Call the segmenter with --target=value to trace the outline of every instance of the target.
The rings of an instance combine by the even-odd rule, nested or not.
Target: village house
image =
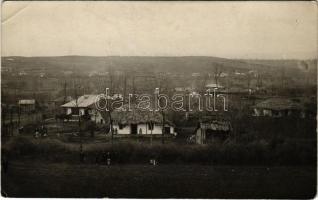
[[[229,121],[214,120],[212,121],[208,121],[199,123],[198,127],[195,132],[194,138],[196,144],[206,144],[215,141],[223,141],[228,138],[232,129],[231,124]]]
[[[237,71],[236,70],[234,74],[237,76],[245,76],[246,74],[247,73]]]
[[[73,100],[74,99],[70,96],[61,96],[51,101],[55,104],[54,105],[56,108],[59,107],[64,104]]]
[[[223,78],[228,76],[228,73],[222,72],[221,71],[220,77]]]
[[[61,106],[66,103],[71,101],[74,99],[70,96],[61,96],[57,98],[53,100],[52,99],[49,103],[50,107],[50,110],[54,110],[54,112],[58,113],[62,113],[64,109]]]
[[[112,112],[113,128],[114,134],[125,135],[131,134],[132,135],[161,135],[164,131],[164,134],[171,135],[176,135],[175,128],[172,122],[166,119],[163,126],[163,118],[161,112],[145,111],[137,109],[133,109],[129,112],[126,108],[126,111],[116,111]]]
[[[206,89],[210,89],[212,90],[216,88],[218,89],[222,89],[226,88],[222,85],[221,85],[219,81],[217,83],[216,81],[211,79],[212,80],[207,80],[205,86]]]
[[[17,74],[20,76],[26,76],[28,74],[24,71],[21,71]]]
[[[174,91],[175,89],[175,92],[179,92],[184,93],[185,92],[189,92],[193,90],[191,87],[175,87]]]
[[[200,77],[202,75],[199,73],[195,72],[190,75],[193,77]]]
[[[79,115],[80,116],[88,116],[88,118],[96,123],[100,124],[104,124],[106,122],[105,121],[101,113],[97,108],[96,110],[96,106],[95,102],[96,102],[98,98],[98,95],[82,95],[84,96],[80,96],[76,101],[76,99],[69,102],[60,106],[65,110],[65,114],[71,116],[71,121],[78,120]]]
[[[215,88],[222,89],[225,87],[219,84],[213,83],[212,82],[207,84],[204,86],[208,89],[214,89]]]
[[[25,113],[27,113],[34,112],[36,107],[36,101],[33,99],[23,99],[18,101],[18,107],[19,105],[20,112]]]
[[[305,116],[305,112],[304,108],[302,104],[296,101],[290,99],[284,98],[274,97],[276,98],[270,98],[261,102],[257,104],[253,107],[253,116],[259,117],[260,116],[277,117],[281,117],[294,116],[304,118]]]

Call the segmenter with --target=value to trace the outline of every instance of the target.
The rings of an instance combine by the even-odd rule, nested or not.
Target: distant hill
[[[299,60],[254,60],[232,59],[213,57],[197,56],[175,57],[154,57],[132,56],[110,56],[104,57],[82,56],[61,56],[59,57],[2,57],[2,67],[7,68],[11,68],[17,70],[23,70],[30,71],[34,70],[57,71],[61,71],[70,70],[82,73],[87,73],[93,70],[104,71],[108,71],[110,67],[115,70],[142,70],[156,72],[164,71],[169,72],[186,73],[201,72],[205,73],[209,72],[213,72],[215,66],[221,67],[223,71],[232,70],[238,70],[245,71],[253,69],[253,70],[266,71],[277,71],[281,66],[296,73],[299,69]],[[306,62],[311,70],[316,70],[317,60],[309,60],[304,62]]]
[[[288,59],[290,60],[244,60],[242,61],[256,64],[267,65],[275,67],[281,67],[292,68],[296,67],[299,68],[301,64],[301,62],[305,62],[310,67],[317,67],[317,62],[316,58],[315,60],[292,60]]]

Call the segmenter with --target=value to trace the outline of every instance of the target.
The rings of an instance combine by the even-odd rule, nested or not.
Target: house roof
[[[250,91],[246,88],[232,87],[230,88],[228,88],[224,91],[222,92],[229,93],[247,93]]]
[[[85,108],[90,106],[94,104],[97,100],[98,95],[82,95],[84,96],[80,96],[77,100],[76,102],[76,99],[71,101],[67,103],[62,105],[61,107],[78,107]]]
[[[35,104],[35,100],[33,99],[22,99],[24,100],[20,100],[19,99],[18,104],[23,105],[28,105],[26,104],[30,105]]]
[[[126,111],[115,110],[117,111],[112,112],[112,120],[113,118],[114,122],[124,124],[131,124],[135,123],[138,124],[143,123],[147,123],[151,121],[154,123],[158,124],[162,123],[163,118],[161,113],[156,111],[147,111],[139,109],[133,108],[133,105],[130,112],[127,108],[126,109],[127,105],[123,105]],[[174,124],[170,121],[166,119],[165,120],[165,124],[173,125]]]
[[[291,99],[283,98],[275,97],[277,98],[271,98],[266,100],[259,103],[254,106],[255,108],[259,108],[273,110],[299,110],[303,109],[303,106],[299,103],[292,100]]]
[[[213,83],[209,83],[205,85],[205,87],[210,88],[223,88],[223,86],[219,84]]]
[[[74,99],[70,96],[65,96],[67,97],[62,96],[60,97],[59,97],[53,100],[55,102],[64,102],[64,98],[66,101],[67,102],[69,102],[73,100]]]
[[[91,95],[84,95],[79,97],[76,103],[76,99],[62,105],[60,106],[63,107],[69,107],[69,108],[73,107],[86,108],[90,107],[92,108],[96,108],[95,103],[98,101],[96,100],[101,100],[100,102],[105,99],[101,98],[101,99],[97,98],[104,94],[99,95],[95,95],[89,94]],[[117,95],[112,96],[114,97],[108,96],[107,99],[111,99],[113,100],[120,97]]]
[[[228,131],[232,130],[231,123],[228,121],[212,120],[214,121],[200,123],[200,128],[207,130],[220,131]]]

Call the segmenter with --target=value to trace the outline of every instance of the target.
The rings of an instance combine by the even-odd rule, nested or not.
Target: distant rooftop
[[[152,122],[156,124],[161,124],[163,119],[162,117],[163,117],[161,113],[160,112],[144,110],[139,109],[135,107],[137,105],[132,105],[128,106],[126,103],[123,107],[127,111],[122,111],[118,110],[112,113],[112,117],[115,122],[123,124],[136,124]],[[174,125],[170,120],[166,119],[165,120],[165,124],[169,125],[174,126]],[[130,107],[131,111],[129,111],[129,106]]]
[[[96,102],[98,95],[84,95],[80,97],[79,97],[76,102],[76,99],[71,101],[67,103],[62,105],[61,107],[79,107],[83,108],[88,107],[92,105]]]
[[[260,108],[274,110],[292,110],[292,109],[296,110],[300,110],[304,107],[301,104],[290,99],[278,97],[274,97],[261,102],[255,105],[256,108]]]
[[[65,96],[67,97],[62,96],[60,97],[59,97],[53,100],[53,101],[58,102],[63,102],[65,100],[67,102],[69,102],[73,100],[74,99],[70,96]]]
[[[204,122],[200,124],[200,128],[208,130],[219,131],[228,131],[232,130],[232,127],[230,122],[228,121],[215,120],[208,122]]]
[[[94,105],[98,99],[98,97],[99,95],[88,94],[90,95],[84,95],[79,97],[77,100],[75,99],[69,102],[62,105],[61,107],[72,107],[85,108],[90,107]],[[113,99],[112,97],[108,96],[108,99]]]
[[[24,100],[19,100],[18,103],[20,105],[30,105],[35,104],[35,100],[33,99],[22,99]]]

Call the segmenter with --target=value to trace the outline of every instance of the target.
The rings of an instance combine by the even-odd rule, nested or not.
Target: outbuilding
[[[23,113],[27,113],[35,111],[36,105],[36,101],[33,99],[21,99],[23,100],[19,100],[18,103],[20,110]]]
[[[303,105],[297,101],[291,99],[275,97],[276,98],[270,98],[263,101],[257,104],[253,107],[253,116],[260,117],[260,116],[275,117],[280,118],[278,117],[283,117],[292,116],[304,118],[305,116],[305,110]]]
[[[230,135],[230,133],[232,129],[231,124],[229,121],[214,120],[212,121],[208,121],[199,123],[197,128],[195,132],[195,143],[198,144],[205,144],[210,143],[214,141],[221,141],[221,142],[227,139]]]

